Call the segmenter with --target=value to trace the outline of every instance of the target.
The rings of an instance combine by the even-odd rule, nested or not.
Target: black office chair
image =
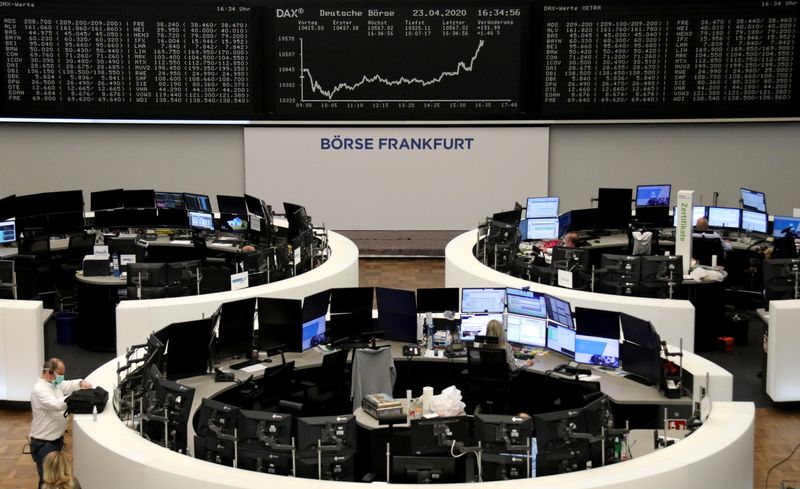
[[[724,252],[721,239],[713,236],[703,236],[701,237],[693,237],[692,244],[692,254],[699,264],[710,266],[712,262],[712,256],[717,255],[717,265],[722,266],[724,265]]]
[[[276,409],[279,403],[289,397],[298,390],[294,378],[295,362],[291,361],[268,369],[264,372],[264,377],[257,382],[261,393],[259,397],[253,404],[253,409],[269,411]]]
[[[320,371],[317,382],[300,382],[303,389],[304,404],[316,415],[321,415],[327,412],[346,412],[351,406],[348,398],[350,389],[348,383],[350,374],[347,370],[348,349],[343,349],[323,355]]]
[[[482,412],[500,414],[504,412],[510,387],[511,377],[511,372],[507,363],[505,348],[479,348],[469,347],[467,351],[467,398],[473,402],[475,406],[480,405]]]
[[[227,265],[226,259],[221,257],[209,256],[209,252],[205,238],[201,235],[196,234],[192,236],[192,243],[194,247],[197,259],[199,259],[204,266],[218,266],[222,267]]]

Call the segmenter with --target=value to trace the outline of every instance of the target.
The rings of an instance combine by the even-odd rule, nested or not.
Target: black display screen
[[[0,118],[43,118],[254,121],[438,120],[505,120],[512,121],[637,120],[798,117],[798,2],[781,0],[692,1],[688,0],[511,0],[504,2],[457,0],[314,1],[310,3],[269,0],[171,0],[99,1],[12,0],[0,3]]]

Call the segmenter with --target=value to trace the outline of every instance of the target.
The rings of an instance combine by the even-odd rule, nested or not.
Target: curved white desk
[[[576,473],[522,480],[484,483],[486,488],[527,489],[562,487],[577,489],[597,489],[613,487],[617,489],[676,489],[751,489],[753,479],[754,408],[753,403],[714,402],[707,422],[691,436],[673,446],[619,464]],[[110,404],[95,422],[90,414],[75,416],[73,440],[76,475],[85,489],[106,489],[111,485],[118,489],[138,489],[142,487],[180,489],[250,489],[257,487],[355,489],[364,485],[353,483],[320,481],[256,473],[214,464],[169,451],[142,438],[119,420]],[[104,365],[88,377],[88,381],[112,391],[116,380],[116,359]],[[409,489],[416,486],[402,484],[396,486]]]
[[[662,339],[673,345],[679,345],[682,338],[684,350],[694,351],[695,309],[689,301],[645,298],[613,295],[574,290],[531,282],[496,271],[480,262],[473,253],[473,248],[476,244],[477,230],[471,230],[456,237],[448,243],[445,252],[445,287],[529,287],[534,291],[553,295],[570,302],[573,307],[583,307],[624,312],[633,316],[648,320],[653,324]]]
[[[124,301],[119,304],[116,311],[117,355],[124,354],[128,346],[138,344],[152,332],[160,329],[172,323],[197,319],[213,314],[222,303],[242,299],[256,297],[266,297],[300,299],[331,288],[350,287],[358,287],[358,250],[353,242],[339,234],[328,231],[330,255],[327,261],[318,267],[295,277],[271,283],[239,290],[194,296],[174,298]]]

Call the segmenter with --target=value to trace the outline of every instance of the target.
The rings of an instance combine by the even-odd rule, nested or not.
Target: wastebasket
[[[78,313],[67,311],[56,313],[55,317],[57,330],[57,343],[61,345],[70,345],[76,343],[76,331],[77,327]]]

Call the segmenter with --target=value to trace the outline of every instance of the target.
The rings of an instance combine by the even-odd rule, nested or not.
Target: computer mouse
[[[439,352],[438,350],[434,350],[434,356],[438,357],[439,356]]]
[[[593,243],[600,243],[600,240],[598,239],[593,241],[595,242]]]

